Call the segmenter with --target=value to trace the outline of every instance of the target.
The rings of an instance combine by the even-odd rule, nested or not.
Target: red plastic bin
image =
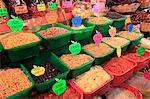
[[[91,92],[85,92],[74,83],[74,80],[76,79],[72,79],[67,82],[74,88],[77,89],[81,92],[83,93],[84,97],[84,99],[93,99],[95,95],[96,96],[99,96],[105,93],[111,89],[111,85],[113,78],[114,80],[114,76],[112,76],[110,72],[104,69],[110,76],[111,77],[110,80],[109,80],[106,82],[101,86],[100,86]]]
[[[134,64],[132,67],[133,68],[130,68],[125,72],[121,74],[116,74],[111,71],[110,71],[113,76],[114,74],[114,80],[112,82],[113,87],[114,86],[118,86],[128,79],[130,77],[131,77],[134,71],[134,69],[137,65],[137,63],[129,59],[125,58],[123,58]],[[104,64],[103,66],[107,71],[107,67],[106,69]],[[108,71],[109,71],[109,70],[108,69]]]
[[[130,58],[125,55],[125,58],[129,59],[136,62],[137,64],[138,65],[134,68],[134,72],[136,72],[147,66],[148,66],[148,65],[150,61],[150,56],[147,54],[150,52],[146,52],[144,55],[146,58],[142,60],[138,61],[139,60],[135,60],[131,58]]]
[[[120,87],[126,89],[134,93],[135,95],[138,99],[142,99],[142,95],[140,91],[136,88],[129,84],[126,84],[124,83],[119,86]],[[106,98],[107,99],[108,99],[107,95]]]

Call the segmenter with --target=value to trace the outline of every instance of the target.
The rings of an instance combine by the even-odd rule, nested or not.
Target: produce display
[[[33,99],[150,99],[150,85],[149,83],[150,75],[150,4],[149,0],[85,0],[81,1],[77,0],[0,0],[0,99],[8,98],[9,99],[26,99],[30,98]],[[22,64],[20,68],[15,66],[18,64]]]
[[[27,76],[25,75],[23,71],[22,71],[18,68],[8,68],[6,69],[0,69],[0,98],[3,99],[6,97],[10,96],[26,89],[32,86],[32,84],[29,80]]]
[[[69,31],[63,28],[56,27],[52,27],[50,28],[49,28],[45,30],[43,30],[39,32],[43,37],[48,38],[62,34],[66,33],[70,32]]]
[[[138,99],[137,95],[136,97],[134,93],[126,89],[117,87],[112,89],[107,93],[106,92],[107,98],[108,99]]]
[[[34,96],[33,99],[80,99],[81,97],[79,93],[74,89],[70,86],[67,86],[65,91],[62,95],[58,96],[56,95],[51,91],[45,94],[42,94]]]
[[[89,20],[87,21],[97,24],[103,24],[109,22],[113,22],[111,20],[105,17],[91,17],[87,19]]]
[[[90,67],[92,68],[88,71],[82,74],[75,78],[75,79],[74,83],[81,89],[86,93],[87,92],[91,92],[95,90],[97,90],[97,88],[100,88],[102,86],[111,79],[111,77],[104,69],[99,66],[94,66],[96,67]]]
[[[108,18],[117,19],[123,18],[126,17],[118,13],[114,12],[108,12],[106,16],[104,16]]]
[[[131,62],[121,57],[122,58],[118,58],[116,57],[114,58],[108,62],[103,65],[103,67],[107,69],[113,73],[116,74],[122,74],[128,71],[135,66],[134,65],[132,62]]]
[[[142,62],[147,59],[148,59],[148,57],[144,55],[139,56],[137,53],[129,53],[125,55],[127,57],[137,62]]]
[[[130,40],[134,40],[142,35],[137,33],[131,32],[131,33],[127,31],[122,31],[118,33],[118,35],[126,38]]]
[[[62,55],[60,58],[66,65],[67,63],[67,65],[70,69],[74,69],[78,67],[87,62],[88,62],[93,59],[92,57],[85,54],[74,55],[72,54],[64,54],[66,55]]]
[[[115,48],[117,48],[126,44],[130,42],[129,41],[123,38],[117,37],[105,37],[101,39],[103,40],[101,41],[105,42],[110,45],[114,47]]]
[[[95,56],[98,57],[107,53],[113,50],[112,48],[105,44],[101,43],[97,45],[93,43],[89,43],[91,44],[88,44],[84,46],[83,45],[83,49]]]
[[[31,33],[27,33],[21,32],[20,33],[16,33],[15,35],[15,33],[11,35],[11,34],[2,39],[1,42],[4,48],[6,49],[10,49],[15,47],[22,46],[28,44],[29,44],[40,41],[40,39],[35,35]]]
[[[50,63],[45,64],[39,65],[45,68],[45,73],[42,75],[38,76],[32,75],[34,74],[31,75],[34,81],[38,84],[46,81],[49,80],[49,79],[54,77],[60,74],[61,72],[56,68],[53,67],[53,65],[52,67]],[[27,68],[30,73],[31,71],[31,69],[29,68]]]

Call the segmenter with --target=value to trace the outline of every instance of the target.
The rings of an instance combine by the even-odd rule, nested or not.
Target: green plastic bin
[[[87,51],[82,48],[83,52],[91,56],[95,59],[94,61],[94,65],[98,65],[110,60],[112,57],[114,53],[115,49],[111,47],[113,50],[98,57],[94,56],[94,55]],[[89,44],[93,42],[92,38],[88,38],[88,39],[82,41],[81,43],[83,46]],[[105,43],[104,42],[104,44],[105,44]]]
[[[73,31],[72,34],[72,38],[71,36],[72,40],[77,41],[83,40],[89,37],[91,37],[94,30],[95,26],[94,24],[88,23],[85,19],[85,22],[84,20],[82,24],[86,27],[82,29],[75,30],[69,27],[67,28],[72,31]],[[70,24],[71,26],[71,23]]]
[[[125,20],[126,22],[127,17],[123,17],[125,18],[115,19],[111,19],[111,18],[109,19],[113,20],[112,26],[115,27],[117,27],[115,28],[119,30],[123,29],[123,28],[125,24]]]
[[[72,30],[71,32],[67,27],[67,26],[64,25],[59,23],[55,23],[54,26],[57,27],[63,28],[69,30],[69,32],[64,34],[62,34],[48,38],[43,37],[40,33],[37,32],[35,32],[36,35],[42,37],[43,38],[42,42],[42,46],[43,45],[49,49],[51,50],[67,45],[71,40],[71,34]],[[40,30],[39,32],[42,30],[45,30],[52,27],[52,25],[50,24],[45,24],[47,25],[43,25]]]
[[[130,42],[129,48],[131,49],[136,46],[140,43],[140,41],[144,36],[142,33],[139,37],[133,40],[131,40],[122,36],[116,35],[123,38],[124,38],[131,41]],[[135,31],[134,33],[136,33]]]
[[[26,99],[30,97],[31,90],[33,89],[34,85],[34,80],[33,82],[32,78],[24,66],[21,64],[17,65],[19,64],[11,65],[14,67],[15,66],[19,66],[23,72],[27,75],[28,79],[32,82],[32,86],[22,91],[7,97],[5,98],[8,99]],[[11,66],[10,65],[10,67],[11,67]]]
[[[29,58],[35,56],[37,56],[39,54],[40,48],[40,43],[41,39],[40,41],[28,44],[16,47],[9,49],[3,49],[7,51],[5,52],[7,52],[9,57],[11,61],[11,62],[15,62],[20,61],[24,59]]]
[[[70,68],[66,65],[67,64],[63,62],[59,57],[63,55],[64,54],[70,54],[69,49],[69,47],[67,46],[63,47],[62,47],[58,49],[51,51],[54,53],[53,60],[53,61],[57,63],[58,66],[63,66],[68,68],[69,70]],[[70,78],[74,78],[83,73],[90,69],[90,66],[91,68],[93,61],[94,63],[94,59],[90,61],[85,63],[80,66],[76,67],[78,68],[72,69],[70,70],[69,77]],[[80,52],[83,54],[83,51]]]
[[[95,29],[101,33],[103,37],[105,37],[109,36],[108,30],[111,28],[108,26],[112,25],[113,21],[112,19],[112,22],[107,22],[103,24],[97,24],[90,22],[87,23],[90,24],[96,25]]]
[[[125,53],[127,49],[130,44],[130,41],[125,44],[121,46],[121,49],[122,53]],[[116,48],[109,44],[103,41],[102,42],[115,49],[115,53],[116,51],[117,48]]]
[[[54,58],[53,60],[54,55],[52,53],[47,51],[48,52],[41,53],[39,56],[25,60],[23,63],[26,67],[26,68],[31,69],[33,68],[33,65],[39,65],[44,64],[49,62],[50,63],[56,68],[58,68],[58,70],[62,72],[62,73],[57,76],[54,77],[49,79],[49,80],[42,83],[38,84],[34,81],[36,89],[41,92],[43,92],[50,89],[55,82],[56,82],[55,79],[55,78],[64,79],[66,78],[70,70],[66,67],[64,66],[56,65],[59,63],[55,62]]]

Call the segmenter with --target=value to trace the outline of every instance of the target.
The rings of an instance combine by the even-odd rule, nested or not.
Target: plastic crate
[[[30,93],[34,86],[34,80],[33,82],[32,78],[26,69],[22,64],[18,64],[20,65],[17,64],[17,67],[18,65],[20,67],[23,72],[27,75],[29,79],[32,83],[32,86],[24,90],[10,96],[6,97],[8,99],[14,99],[25,98],[29,98]],[[15,65],[10,65],[10,67],[16,66],[16,65],[15,63]]]
[[[39,54],[40,48],[39,50],[40,44],[41,39],[40,41],[28,44],[16,47],[9,49],[3,49],[8,53],[9,59],[10,57],[11,62],[15,62],[28,58],[35,56],[37,56]]]
[[[82,48],[83,52],[93,57],[94,59],[95,57],[94,64],[94,65],[98,65],[103,63],[111,59],[114,53],[115,49],[114,48],[109,52],[97,57],[92,54],[91,53],[87,51]],[[92,43],[92,41],[89,37],[89,39],[87,39],[83,41],[81,41],[81,44],[85,45],[88,44]]]
[[[87,22],[90,24],[96,25],[95,29],[101,33],[103,37],[105,37],[109,36],[108,30],[111,28],[108,26],[112,25],[113,21],[112,19],[112,22],[107,22],[103,24],[95,24],[91,22]]]
[[[123,28],[125,24],[125,20],[126,22],[127,17],[123,18],[117,19],[110,19],[114,21],[113,22],[112,26],[115,27],[120,30],[123,29]]]
[[[70,86],[78,93],[80,94],[80,99],[83,99],[83,94],[79,89],[74,86],[73,86],[68,82],[70,81],[67,81]],[[65,99],[65,98],[64,97],[64,99]]]
[[[131,76],[132,76],[132,75],[134,71],[134,69],[137,65],[137,63],[129,59],[125,58],[124,59],[129,61],[130,62],[134,64],[133,67],[129,68],[128,70],[121,74],[116,74],[111,71],[110,71],[113,76],[114,74],[114,80],[112,82],[113,87],[114,86],[118,86],[119,85],[125,81]],[[104,68],[106,67],[104,66],[103,66]],[[107,68],[106,69],[107,71]],[[108,71],[109,71],[109,70],[108,69]]]
[[[110,72],[106,70],[105,71],[109,74],[110,74],[111,77],[110,80],[109,80],[106,82],[101,86],[100,86],[91,92],[85,92],[74,83],[74,79],[72,79],[68,81],[71,86],[74,87],[82,92],[84,96],[84,99],[92,99],[95,97],[93,96],[98,96],[102,95],[111,89],[111,83],[114,78],[114,76],[112,76]]]
[[[122,36],[116,35],[123,38],[124,38],[131,41],[130,42],[129,48],[131,49],[138,45],[140,42],[140,41],[144,36],[142,33],[139,37],[133,40],[131,40]],[[134,31],[134,33],[135,33],[135,32]]]
[[[42,42],[42,46],[43,45],[49,49],[51,50],[67,45],[71,40],[71,32],[73,31],[68,31],[70,32],[66,33],[55,36],[48,38],[43,37],[40,33],[36,32],[35,33],[36,35],[43,38]],[[45,30],[52,27],[52,25],[50,24],[45,24],[47,25],[43,25],[40,30],[39,32],[43,30]],[[69,30],[67,27],[62,24],[58,23],[55,23],[54,26],[57,27],[63,28]]]
[[[130,44],[130,40],[129,42],[121,46],[121,51],[122,53],[126,52],[127,49]],[[104,43],[115,49],[118,49],[116,48],[110,44],[107,43],[107,42],[101,41]]]
[[[70,70],[66,67],[64,66],[57,65],[57,62],[53,61],[53,54],[49,52],[43,52],[45,53],[41,53],[39,56],[32,58],[28,59],[24,61],[23,60],[23,64],[27,67],[26,68],[30,69],[33,68],[33,65],[39,65],[44,64],[49,62],[49,63],[60,71],[62,72],[62,73],[54,77],[49,79],[46,81],[39,84],[38,84],[34,81],[36,89],[41,92],[43,92],[51,88],[54,83],[56,82],[55,79],[56,78],[60,79],[63,78],[63,79],[66,78]]]
[[[143,99],[142,96],[142,95],[138,89],[129,84],[126,84],[124,83],[118,86],[118,87],[126,89],[134,93],[135,96],[139,99]],[[106,94],[106,99],[109,99],[107,96]]]
[[[127,59],[129,59],[137,63],[137,65],[134,69],[134,72],[137,72],[143,68],[147,66],[148,66],[148,65],[150,62],[150,56],[146,56],[146,54],[144,54],[145,57],[147,57],[143,60],[138,61],[133,59],[126,56],[124,57]]]
[[[73,31],[72,34],[72,38],[71,36],[72,40],[77,41],[83,40],[92,36],[95,26],[96,25],[86,22],[88,21],[83,21],[83,23],[82,24],[86,27],[82,29],[75,30],[69,27],[67,28],[72,31]],[[71,26],[71,23],[70,24]]]
[[[53,56],[53,61],[57,63],[58,66],[67,67],[69,69],[70,69],[59,57],[63,55],[64,54],[70,54],[69,47],[67,46],[63,47],[62,47],[52,51],[54,53]],[[90,69],[91,66],[94,61],[94,60],[95,59],[91,60],[90,61],[85,63],[80,66],[76,67],[78,68],[72,69],[70,70],[69,74],[69,78],[74,78],[79,75]],[[83,54],[84,54],[82,50],[81,52]]]

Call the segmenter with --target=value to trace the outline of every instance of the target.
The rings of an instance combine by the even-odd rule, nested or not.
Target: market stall
[[[13,0],[0,0],[0,99],[68,99],[150,99],[150,0],[85,0],[81,1],[77,0]]]

